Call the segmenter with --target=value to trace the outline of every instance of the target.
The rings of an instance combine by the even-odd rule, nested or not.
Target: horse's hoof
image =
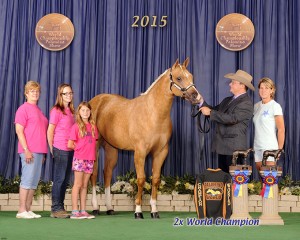
[[[115,215],[115,214],[114,210],[109,210],[105,212],[107,213],[105,214],[110,215]]]
[[[142,212],[137,212],[134,214],[135,218],[136,219],[144,219],[143,214]]]
[[[92,213],[94,215],[100,215],[100,211],[98,210],[93,210]]]
[[[151,218],[155,219],[159,219],[160,217],[159,218],[159,213],[158,212],[154,212],[152,213],[151,211]]]

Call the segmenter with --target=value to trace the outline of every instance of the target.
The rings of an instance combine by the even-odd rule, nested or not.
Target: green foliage
[[[18,176],[12,179],[5,179],[5,178],[0,176],[0,193],[19,193],[20,177]]]
[[[282,178],[281,179],[278,184],[280,193],[282,195],[295,195],[300,196],[300,182],[298,181],[293,181],[291,176],[289,175],[287,175]]]
[[[46,182],[42,181],[39,181],[39,183],[36,190],[34,194],[34,198],[36,199],[40,196],[43,195],[49,195],[51,194],[53,182],[51,181]]]
[[[248,183],[248,191],[249,195],[259,195],[261,191],[262,187],[262,183],[263,182],[254,180]]]
[[[187,174],[182,177],[165,176],[161,175],[161,180],[158,189],[158,194],[193,194],[195,182],[195,177]],[[111,185],[111,189],[112,193],[117,194],[126,194],[131,197],[135,197],[138,189],[137,184],[136,172],[130,171],[125,174],[117,177],[117,182]],[[285,175],[287,176],[281,178],[278,183],[280,195],[295,195],[300,196],[300,181],[293,181],[290,175]],[[0,175],[0,193],[19,193],[20,177],[18,176],[12,179],[6,179]],[[35,198],[41,195],[47,195],[51,194],[52,186],[53,183],[50,181],[48,182],[40,181],[37,188],[35,192]],[[262,187],[261,181],[254,181],[254,180],[248,183],[248,192],[251,196],[253,194],[258,195],[260,194]],[[151,194],[152,185],[152,176],[146,180],[143,190],[145,194]],[[104,186],[97,184],[96,189],[96,194],[104,194]],[[88,189],[88,193],[92,193],[92,187],[89,183]],[[71,187],[67,191],[69,194],[71,191]]]
[[[292,187],[294,185],[294,181],[292,179],[290,175],[287,175],[283,177],[279,180],[278,185],[279,189],[281,189],[285,187]]]

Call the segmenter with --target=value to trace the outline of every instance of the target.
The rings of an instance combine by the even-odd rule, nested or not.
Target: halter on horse
[[[194,104],[199,103],[202,97],[198,92],[193,83],[193,76],[186,68],[189,62],[187,58],[181,66],[177,60],[171,68],[167,70],[150,86],[146,92],[133,99],[127,99],[119,95],[107,94],[100,94],[93,98],[90,102],[94,116],[96,117],[96,123],[99,133],[98,145],[103,147],[105,152],[104,169],[104,183],[106,196],[105,201],[107,209],[107,214],[114,214],[111,202],[110,183],[111,185],[112,172],[117,162],[118,149],[134,151],[134,161],[137,177],[138,191],[135,202],[136,206],[135,213],[135,218],[143,218],[141,207],[142,199],[142,194],[146,176],[144,171],[145,159],[148,154],[152,154],[152,190],[150,203],[151,205],[151,216],[154,218],[160,218],[156,207],[157,191],[160,182],[161,168],[168,153],[168,148],[172,130],[172,124],[170,114],[174,96],[182,97]],[[96,161],[94,167],[94,171],[91,178],[93,189],[93,194],[92,201],[94,209],[98,209],[96,195],[97,165],[98,161]]]

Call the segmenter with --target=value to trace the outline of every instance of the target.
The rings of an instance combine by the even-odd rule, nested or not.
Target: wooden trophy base
[[[243,220],[247,219],[251,219],[253,218],[249,215],[248,208],[248,184],[242,184],[241,186],[242,196],[238,197],[233,196],[232,200],[233,202],[233,210],[230,219],[238,219]],[[252,171],[252,167],[248,165],[236,165],[234,166],[230,166],[230,168],[229,172],[231,176],[234,176],[236,170],[244,171],[248,170],[248,176],[251,175]]]

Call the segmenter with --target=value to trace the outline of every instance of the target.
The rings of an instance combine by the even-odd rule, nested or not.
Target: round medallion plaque
[[[69,46],[72,41],[74,37],[74,27],[70,19],[65,16],[61,14],[55,13],[51,13],[41,18],[38,22],[36,26],[35,32],[36,38],[39,44],[44,48],[48,50],[54,51],[58,51],[64,49]]]
[[[254,38],[255,31],[254,26],[251,20],[245,16],[241,14],[236,13],[232,13],[225,16],[219,21],[216,27],[216,38],[220,45],[226,49],[233,51],[238,51],[242,50],[246,48],[250,45]]]

